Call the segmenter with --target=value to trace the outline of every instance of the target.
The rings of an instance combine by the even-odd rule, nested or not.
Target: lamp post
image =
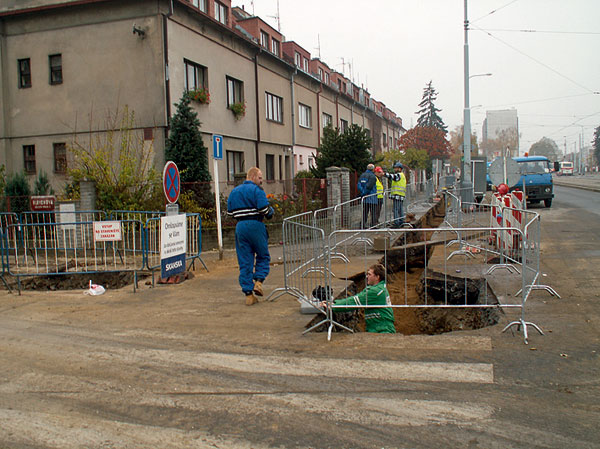
[[[463,161],[461,165],[461,187],[466,190],[472,188],[471,169],[471,130],[470,109],[469,82],[470,78],[481,76],[491,76],[491,73],[469,75],[469,57],[468,34],[469,25],[468,16],[468,7],[467,9],[468,0],[464,0],[464,113],[463,136]],[[470,195],[467,200],[471,201]]]

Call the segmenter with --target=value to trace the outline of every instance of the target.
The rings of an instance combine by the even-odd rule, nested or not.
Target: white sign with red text
[[[122,240],[121,221],[103,221],[99,222],[93,222],[94,236],[94,242],[120,241]]]

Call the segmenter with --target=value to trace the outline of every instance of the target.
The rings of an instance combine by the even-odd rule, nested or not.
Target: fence
[[[349,328],[342,323],[336,322],[332,310],[333,295],[328,292],[341,290],[339,297],[354,295],[365,282],[365,273],[370,265],[378,261],[383,263],[393,283],[394,308],[413,309],[482,309],[484,315],[493,309],[520,309],[520,318],[509,323],[502,331],[514,327],[523,328],[524,342],[528,343],[528,326],[542,332],[537,325],[525,319],[525,305],[532,290],[543,289],[558,296],[550,287],[539,284],[540,274],[540,216],[535,212],[508,207],[462,202],[459,191],[446,192],[443,202],[446,210],[445,219],[440,228],[389,229],[389,204],[385,201],[382,206],[383,222],[370,229],[361,229],[364,204],[358,204],[355,200],[333,207],[292,217],[284,221],[284,287],[276,290],[277,294],[290,293],[300,301],[304,309],[311,309],[321,314],[323,318],[305,332],[320,326],[328,327],[328,340],[334,327]],[[415,279],[413,263],[422,267],[423,273]],[[319,306],[320,300],[327,300],[329,306],[324,309]],[[407,210],[418,203],[414,198],[407,206]],[[435,246],[437,256],[430,261]],[[421,189],[428,194],[431,190],[426,186]],[[348,281],[355,281],[349,287]]]
[[[160,224],[159,219],[165,213],[146,211],[114,211],[109,215],[102,211],[81,211],[77,212],[46,212],[42,213],[28,212],[19,215],[8,213],[0,214],[1,231],[0,240],[0,254],[2,258],[2,281],[10,289],[4,277],[5,273],[17,277],[19,293],[21,289],[21,276],[47,276],[71,274],[88,274],[112,272],[132,272],[134,276],[134,292],[136,288],[138,272],[146,269],[151,271],[154,279],[154,272],[160,265]],[[186,214],[187,237],[186,260],[192,266],[197,258],[206,267],[201,257],[201,219],[199,214]],[[108,222],[116,234],[115,238],[106,240],[95,238],[95,225]],[[94,219],[85,221],[69,221],[83,218]]]

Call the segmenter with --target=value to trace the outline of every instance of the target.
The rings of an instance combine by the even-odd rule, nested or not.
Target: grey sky
[[[567,142],[567,151],[572,152],[583,130],[586,145],[591,141],[594,128],[600,125],[600,96],[592,93],[600,90],[600,35],[597,25],[600,15],[600,0],[469,0],[469,13],[472,29],[469,34],[471,75],[492,72],[492,77],[471,77],[472,128],[480,137],[485,110],[517,108],[519,114],[522,153],[543,136],[553,138],[562,150]],[[375,97],[401,116],[407,129],[416,123],[416,112],[426,83],[431,79],[438,92],[437,106],[442,109],[441,116],[450,129],[462,124],[464,100],[463,77],[463,0],[279,0],[281,31],[287,39],[295,41],[316,56],[319,36],[321,57],[329,66],[350,76],[350,68],[341,61],[353,63],[352,71],[355,84],[364,84]],[[277,29],[276,13],[278,0],[234,0],[233,6],[244,6]],[[538,32],[512,32],[499,30],[534,30]]]

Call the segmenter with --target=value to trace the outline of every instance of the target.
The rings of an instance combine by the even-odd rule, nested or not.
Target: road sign
[[[169,160],[165,165],[163,172],[163,187],[166,198],[169,203],[174,203],[178,200],[180,193],[180,178],[179,171],[175,163]]]
[[[213,134],[212,141],[213,139],[213,158],[217,160],[222,160],[223,158],[223,138],[222,136]]]
[[[505,158],[496,158],[491,164],[488,170],[492,184],[497,186],[501,183],[506,183],[509,187],[513,187],[519,182],[520,176],[518,163],[513,159],[509,157]]]
[[[186,218],[185,214],[171,216],[165,216],[161,217],[161,240],[160,244],[161,268],[161,277],[164,279],[179,273],[185,271],[185,263],[187,243]]]

